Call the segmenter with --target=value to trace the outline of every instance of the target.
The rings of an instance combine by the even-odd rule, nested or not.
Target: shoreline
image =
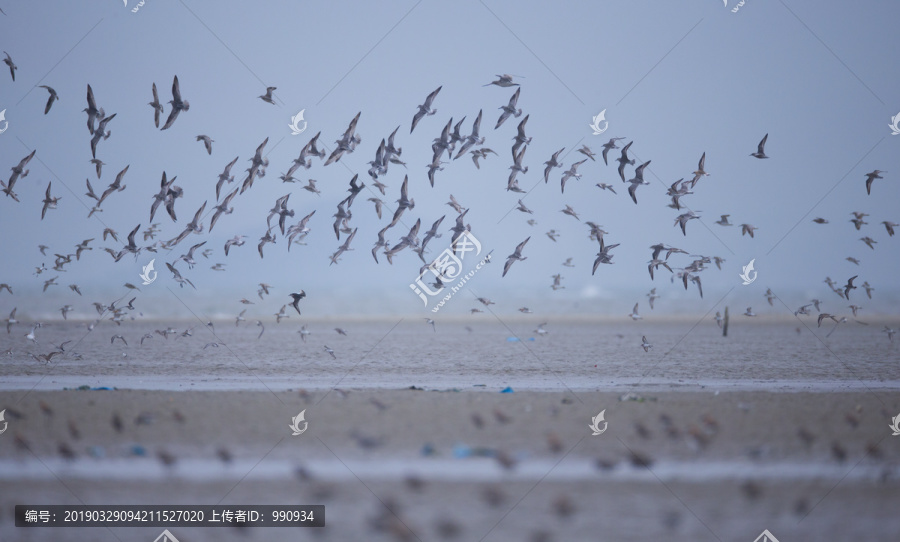
[[[598,383],[588,386],[560,386],[540,385],[511,381],[500,384],[486,385],[463,382],[448,382],[446,386],[415,384],[397,387],[396,383],[372,384],[370,376],[360,375],[341,385],[326,377],[317,381],[305,380],[302,388],[293,383],[284,383],[284,377],[244,378],[194,378],[188,375],[174,381],[171,377],[105,377],[99,380],[73,376],[4,376],[0,384],[0,392],[41,391],[106,391],[93,388],[110,388],[117,391],[145,391],[178,392],[201,391],[246,392],[261,391],[293,392],[300,389],[311,391],[324,391],[341,389],[364,392],[391,392],[408,390],[415,385],[416,391],[498,393],[509,387],[515,392],[554,393],[578,392],[585,393],[635,393],[640,394],[664,392],[705,393],[716,394],[720,392],[825,393],[863,393],[871,391],[891,392],[900,391],[900,380],[881,381],[852,379],[824,381],[763,380],[753,381],[710,380],[690,382],[674,382],[667,380],[617,378],[615,383]],[[369,385],[362,385],[357,379],[367,379]],[[78,389],[89,385],[89,390]]]

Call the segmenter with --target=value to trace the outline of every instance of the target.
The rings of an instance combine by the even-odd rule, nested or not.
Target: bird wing
[[[179,83],[177,75],[174,76],[172,88],[173,99],[178,102],[183,101],[180,94],[180,90]]]
[[[172,108],[164,126],[160,130],[165,130],[169,128],[173,124],[177,117],[181,109],[176,108]]]

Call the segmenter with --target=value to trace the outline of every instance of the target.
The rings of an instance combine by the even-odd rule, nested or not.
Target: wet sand
[[[325,504],[328,525],[323,529],[259,528],[171,528],[181,541],[234,540],[535,540],[543,532],[552,540],[753,540],[766,528],[781,540],[895,540],[900,527],[895,507],[900,488],[900,437],[892,437],[887,423],[900,409],[900,391],[880,389],[869,392],[655,391],[629,387],[613,392],[500,392],[476,387],[462,391],[395,390],[187,391],[132,390],[0,392],[0,404],[16,403],[6,414],[11,428],[0,437],[0,540],[153,540],[162,528],[15,529],[11,511],[14,504]],[[303,409],[310,427],[300,436],[291,436],[290,419]],[[587,425],[604,408],[608,429],[595,437]],[[58,449],[64,443],[74,457],[64,458]],[[122,421],[121,432],[112,423],[115,415]]]

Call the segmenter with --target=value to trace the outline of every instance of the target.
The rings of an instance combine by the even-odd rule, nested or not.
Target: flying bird
[[[196,141],[203,141],[205,147],[209,155],[211,155],[212,149],[212,144],[214,141],[209,136],[205,135],[196,135]]]
[[[169,102],[172,106],[168,119],[161,130],[166,130],[172,126],[181,111],[188,111],[190,106],[189,102],[187,100],[183,100],[180,91],[179,83],[177,75],[173,79],[172,91],[173,99]]]
[[[703,176],[710,176],[705,170],[705,153],[704,151],[698,164],[698,169],[692,173],[695,175],[691,182],[691,187],[692,189],[699,179]]]
[[[660,298],[660,296],[656,294],[656,288],[652,288],[650,292],[650,293],[647,294],[648,299],[650,308],[652,311],[654,308],[654,304],[655,300]]]
[[[853,285],[853,280],[857,278],[858,276],[857,274],[849,279],[847,283],[844,287],[844,295],[845,299],[849,300],[849,294],[852,289],[856,289],[857,287]]]
[[[160,116],[164,111],[164,107],[159,101],[157,88],[155,82],[151,84],[152,86],[153,101],[148,103],[154,110],[154,117],[155,127],[159,129],[159,124]]]
[[[263,101],[271,104],[276,105],[276,104],[273,98],[273,92],[278,88],[269,86],[266,89],[266,94],[258,96]]]
[[[626,139],[623,137],[619,137],[617,138],[612,138],[606,143],[602,145],[603,148],[602,155],[605,165],[608,165],[608,161],[607,159],[609,150],[620,148],[615,144],[619,140]]]
[[[15,81],[15,71],[17,67],[12,60],[9,54],[4,50],[6,57],[3,61],[9,68],[11,75],[13,81]]]
[[[566,203],[566,208],[559,211],[570,216],[574,217],[575,219],[580,221],[580,220],[577,214],[573,208],[567,204]]]
[[[265,174],[265,168],[269,165],[269,160],[263,155],[266,144],[267,145],[269,138],[267,137],[257,148],[253,157],[248,161],[251,161],[251,166],[247,169],[248,174],[244,181],[243,181],[240,193],[242,193],[251,187],[256,177],[263,177]]]
[[[609,250],[610,250],[620,245],[618,243],[610,245],[606,245],[602,235],[599,239],[600,249],[593,264],[592,275],[594,275],[600,264],[610,264],[614,263],[611,261],[613,256],[609,254]]]
[[[513,154],[515,156],[521,146],[530,144],[533,138],[525,136],[525,125],[529,119],[530,115],[526,115],[522,121],[519,124],[517,128],[517,135],[513,138],[515,142],[512,148]]]
[[[765,159],[769,158],[765,153],[764,148],[767,140],[768,134],[766,134],[759,143],[757,152],[749,155],[759,159]]]
[[[43,202],[43,206],[42,211],[41,220],[43,220],[45,216],[48,209],[57,209],[57,204],[61,197],[51,197],[51,188],[52,182],[48,182],[48,184]]]
[[[300,300],[306,297],[305,291],[301,290],[297,293],[293,293],[289,294],[292,299],[291,305],[297,310],[299,316],[301,314],[298,304]]]
[[[100,139],[105,140],[109,138],[111,134],[111,130],[106,130],[107,124],[116,117],[115,113],[107,117],[102,117],[99,122],[97,127],[94,131],[90,142],[92,154],[92,158],[96,159],[96,149]]]
[[[871,186],[875,179],[884,179],[880,174],[886,172],[879,170],[874,170],[873,172],[866,174],[866,179],[865,184],[868,196],[871,194]]]
[[[558,157],[565,149],[565,147],[554,153],[550,159],[543,163],[547,166],[544,171],[544,176],[545,184],[548,183],[549,174],[552,169],[556,167],[562,167],[562,163],[558,162]]]
[[[620,157],[616,160],[619,161],[618,172],[622,181],[626,183],[624,172],[626,165],[632,165],[635,163],[635,159],[630,159],[629,161],[627,154],[631,145],[632,145],[634,141],[630,142],[622,148]]]
[[[612,192],[613,194],[617,194],[612,185],[605,183],[597,183],[596,186],[603,190],[608,190]]]
[[[481,109],[473,124],[472,132],[465,139],[465,141],[453,159],[457,159],[465,153],[470,148],[475,145],[481,145],[485,142],[485,138],[480,136],[480,125],[483,112]]]
[[[267,243],[276,243],[276,237],[271,233],[272,228],[269,228],[264,236],[260,238],[260,241],[258,245],[258,251],[262,260],[263,257],[264,259],[263,248]]]
[[[554,279],[551,288],[555,291],[559,289],[564,289],[565,287],[561,285],[561,281],[563,277],[559,274],[555,274],[550,277]]]
[[[564,193],[564,188],[567,180],[570,178],[580,179],[582,175],[577,173],[577,169],[579,166],[587,161],[587,158],[577,162],[573,163],[568,170],[564,172],[561,178],[561,192]]]
[[[635,177],[628,181],[630,185],[628,189],[628,192],[635,204],[637,204],[636,193],[637,187],[643,184],[651,184],[643,180],[643,172],[647,165],[649,165],[651,161],[648,160],[647,162],[643,163],[635,169]]]
[[[527,238],[517,246],[514,252],[508,256],[506,261],[502,275],[504,278],[507,273],[514,262],[517,261],[526,259],[528,258],[521,255],[521,251],[530,239],[530,236]]]
[[[102,118],[106,115],[103,109],[97,107],[90,83],[87,86],[87,97],[88,107],[82,111],[88,114],[87,124],[90,134],[93,135],[95,130],[94,123],[97,118]]]
[[[97,174],[97,178],[100,179],[103,165],[107,165],[105,163],[98,159],[91,159],[90,162],[95,165],[95,169]]]
[[[2,190],[8,197],[12,197],[14,200],[19,201],[16,194],[13,191],[15,184],[20,178],[24,178],[29,174],[30,170],[24,169],[34,156],[37,150],[34,150],[24,158],[15,166],[11,168],[12,172],[6,184],[0,179],[0,184],[3,188]]]
[[[502,111],[502,112],[496,124],[495,129],[499,128],[511,115],[517,118],[522,114],[522,110],[516,108],[521,89],[519,87],[510,99],[507,105],[499,107]]]
[[[632,313],[628,315],[633,321],[636,321],[642,319],[642,316],[638,313],[638,309],[639,303],[636,303],[634,307],[633,308]]]
[[[817,327],[821,327],[822,321],[826,318],[828,318],[832,320],[837,323],[838,321],[836,317],[830,314],[826,313],[820,313],[818,316]]]
[[[340,160],[345,153],[352,153],[361,141],[361,136],[355,133],[356,128],[361,112],[358,112],[351,121],[341,138],[335,141],[337,146],[325,162],[325,166]]]
[[[229,251],[231,246],[240,246],[244,245],[245,241],[243,240],[245,236],[242,235],[238,235],[233,238],[226,241],[224,248],[225,255],[228,256]]]
[[[593,161],[595,161],[595,158],[596,154],[585,144],[583,144],[581,148],[576,151],[586,156]]]
[[[118,173],[113,183],[112,183],[103,191],[98,199],[97,207],[99,207],[105,200],[108,196],[115,192],[121,192],[127,187],[121,183],[130,166],[128,164],[123,170]]]
[[[45,116],[51,108],[54,102],[59,99],[57,92],[53,88],[46,85],[40,85],[39,88],[43,88],[47,90],[49,94],[48,100],[45,106],[44,112]]]
[[[233,207],[228,207],[231,201],[237,194],[240,189],[236,187],[222,202],[214,207],[215,211],[211,220],[209,228],[209,232],[211,233],[214,226],[222,214],[231,214],[233,211]]]
[[[235,157],[229,164],[227,164],[223,172],[219,174],[218,180],[216,186],[216,199],[219,200],[221,188],[225,182],[232,183],[235,177],[230,173],[232,168],[235,164],[239,157]]]
[[[674,225],[680,225],[684,236],[686,236],[686,226],[689,220],[693,219],[697,219],[701,218],[692,211],[687,212],[689,213],[685,213],[676,217]]]
[[[513,76],[508,74],[496,75],[498,79],[482,86],[488,86],[495,85],[500,87],[504,87],[519,86],[519,83],[512,83]]]
[[[412,120],[410,134],[411,134],[418,123],[425,115],[431,116],[437,113],[437,109],[432,109],[432,103],[440,91],[443,86],[439,86],[436,90],[432,91],[426,98],[425,103],[420,105]]]

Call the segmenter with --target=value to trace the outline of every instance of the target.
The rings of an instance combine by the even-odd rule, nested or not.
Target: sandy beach
[[[900,442],[887,426],[900,409],[898,348],[873,325],[842,328],[830,339],[773,322],[735,325],[726,339],[713,322],[674,321],[641,325],[641,332],[655,337],[650,353],[635,345],[635,326],[611,322],[565,321],[547,324],[548,334],[535,334],[537,322],[519,320],[510,324],[450,322],[433,331],[420,321],[384,319],[346,323],[347,337],[336,334],[330,321],[309,321],[306,342],[298,335],[299,323],[272,325],[260,339],[256,328],[218,321],[214,328],[197,327],[190,336],[165,339],[153,332],[160,324],[139,321],[122,328],[129,344],[110,349],[106,338],[73,322],[46,327],[41,339],[53,343],[79,335],[50,365],[31,359],[28,346],[16,341],[1,368],[0,399],[9,428],[0,437],[0,539],[17,541],[154,540],[162,527],[15,528],[11,511],[16,504],[206,504],[321,504],[326,506],[326,528],[172,528],[178,540],[545,540],[753,540],[766,528],[781,541],[835,539],[895,540],[900,527],[893,504],[900,489]],[[309,426],[301,435],[292,435],[291,421],[302,411]],[[603,410],[602,434],[593,435],[592,420]],[[335,349],[336,360],[322,350],[322,343]],[[139,344],[144,333],[157,335]]]
[[[900,451],[883,422],[900,409],[900,394],[895,389],[858,393],[664,391],[580,392],[500,392],[481,388],[456,391],[343,389],[281,392],[108,390],[33,391],[6,412],[12,427],[0,440],[0,481],[5,489],[0,509],[11,510],[14,504],[325,504],[328,525],[321,529],[270,529],[180,528],[171,531],[182,540],[614,540],[752,540],[766,528],[781,540],[894,540],[900,526],[894,508],[900,484]],[[146,528],[15,529],[8,513],[0,519],[2,540],[152,540],[162,529]],[[289,421],[303,409],[310,428],[300,436],[290,436]],[[594,437],[587,425],[603,409],[609,430]],[[2,392],[0,402],[9,404],[17,393]]]

